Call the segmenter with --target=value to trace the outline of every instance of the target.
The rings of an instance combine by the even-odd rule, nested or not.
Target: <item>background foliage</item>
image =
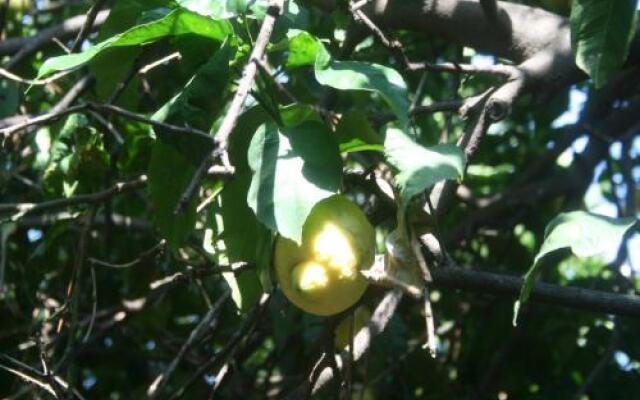
[[[279,292],[271,274],[271,250],[276,234],[299,240],[306,216],[317,202],[340,191],[357,202],[377,228],[379,254],[387,254],[387,274],[423,288],[419,265],[425,258],[432,272],[445,267],[528,278],[505,294],[488,286],[469,290],[461,278],[429,282],[430,305],[435,315],[436,357],[421,348],[426,341],[424,304],[406,295],[357,363],[350,363],[315,398],[393,399],[397,398],[602,399],[629,398],[640,391],[639,311],[631,317],[526,300],[536,278],[555,285],[558,294],[567,286],[633,296],[640,287],[640,240],[636,229],[640,196],[639,85],[636,48],[637,2],[632,0],[512,1],[565,15],[580,80],[548,90],[519,92],[506,114],[489,122],[476,152],[463,145],[467,132],[491,116],[487,97],[513,76],[483,70],[515,64],[495,54],[423,32],[400,29],[377,32],[344,1],[328,12],[308,2],[286,0],[260,60],[250,56],[277,2],[233,0],[0,1],[0,56],[4,56],[0,81],[0,369],[0,394],[5,398],[280,398],[300,396],[323,353],[333,358],[333,328],[352,312],[322,319],[297,310]],[[220,136],[249,65],[257,71],[228,138]],[[428,190],[447,181],[452,190],[436,214],[428,205]],[[372,284],[359,304],[373,311],[390,288]],[[102,8],[88,32],[68,27],[73,18]],[[438,238],[440,252],[434,252],[426,238],[431,234]],[[522,286],[517,327],[512,308]],[[413,255],[411,245],[422,237],[422,250]],[[66,21],[69,32],[49,34]],[[429,63],[426,68],[413,68],[408,60]]]

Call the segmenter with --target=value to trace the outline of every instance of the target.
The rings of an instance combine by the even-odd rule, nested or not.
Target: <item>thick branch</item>
[[[381,29],[403,29],[439,35],[456,43],[511,60],[518,65],[530,87],[543,85],[548,88],[558,88],[583,79],[585,76],[574,63],[570,42],[570,28],[567,19],[536,7],[499,1],[495,20],[487,18],[482,6],[478,0],[373,0],[362,9]],[[309,0],[327,11],[331,9],[334,2],[329,0]]]
[[[624,316],[640,317],[640,296],[629,295],[572,287],[565,287],[557,285],[541,283],[535,283],[530,299],[534,302],[546,303],[551,305],[578,309],[593,312],[599,312]],[[509,295],[515,299],[519,294],[523,284],[522,278],[473,270],[468,270],[456,267],[432,269],[434,285],[438,287],[450,288],[496,295]]]

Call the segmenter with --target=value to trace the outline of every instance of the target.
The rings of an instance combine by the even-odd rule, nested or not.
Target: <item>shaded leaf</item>
[[[291,128],[280,128],[271,122],[261,126],[253,137],[248,152],[248,159],[253,175],[247,201],[260,221],[268,227],[299,243],[301,239],[302,227],[307,216],[317,202],[337,192],[341,184],[342,166],[337,143],[334,136],[324,125],[310,120]]]
[[[154,206],[153,215],[156,225],[171,247],[175,248],[190,234],[195,222],[195,198],[191,201],[185,212],[176,213],[176,206],[182,194],[186,189],[199,165],[213,148],[212,142],[198,136],[165,134],[160,130],[154,129],[159,138],[154,145],[149,168],[149,184],[151,199]],[[209,91],[222,94],[228,83],[228,63],[233,51],[229,46],[223,45],[206,64],[202,66],[183,90],[154,114],[153,119],[178,124],[186,124],[204,130],[208,130],[214,118],[223,105],[220,96],[211,96]]]
[[[4,118],[11,115],[15,114],[19,106],[21,97],[20,90],[18,83],[3,78],[0,82],[0,118]]]
[[[375,131],[369,122],[365,114],[359,109],[349,111],[342,116],[336,127],[336,135],[338,139],[341,152],[345,153],[361,151],[384,151],[382,139]]]
[[[154,223],[171,248],[177,248],[189,235],[193,229],[196,218],[196,204],[192,201],[184,212],[178,214],[174,212],[179,199],[189,183],[196,169],[195,165],[185,156],[173,146],[159,139],[154,145],[149,166],[149,192],[153,205],[153,219]]]
[[[576,64],[592,78],[596,87],[601,88],[608,80],[622,65],[627,57],[629,47],[635,28],[635,12],[637,5],[637,0],[574,0],[570,17],[572,46],[575,56]]]

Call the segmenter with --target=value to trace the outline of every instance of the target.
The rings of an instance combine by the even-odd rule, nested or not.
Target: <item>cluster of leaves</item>
[[[272,73],[260,69],[250,98],[231,135],[228,153],[235,170],[232,178],[207,177],[201,192],[183,210],[176,207],[198,169],[215,148],[208,136],[183,134],[118,117],[109,117],[110,131],[83,113],[73,114],[13,143],[15,151],[0,155],[3,202],[34,202],[89,193],[147,174],[149,193],[129,193],[110,199],[98,210],[85,251],[80,252],[76,216],[57,215],[48,220],[20,218],[2,233],[2,248],[8,259],[1,318],[8,328],[1,350],[25,360],[38,360],[39,350],[28,337],[51,339],[52,362],[65,354],[65,336],[55,335],[56,325],[65,315],[66,290],[78,252],[111,266],[132,259],[164,238],[167,247],[124,268],[109,268],[90,261],[92,273],[80,284],[81,312],[87,319],[78,335],[87,333],[67,378],[93,398],[141,398],[155,377],[162,373],[207,309],[207,302],[229,291],[235,304],[226,304],[212,333],[203,339],[202,351],[187,355],[168,384],[167,393],[184,386],[196,368],[224,350],[264,291],[274,293],[262,322],[239,343],[229,361],[216,365],[187,390],[195,398],[223,382],[222,395],[281,396],[307,377],[324,322],[295,309],[274,289],[270,270],[271,248],[275,233],[299,241],[305,218],[317,202],[339,191],[351,196],[375,221],[382,239],[402,222],[405,215],[423,231],[454,231],[479,209],[471,202],[456,202],[444,220],[435,223],[423,215],[413,199],[442,179],[462,179],[467,164],[455,143],[466,123],[453,115],[408,115],[420,74],[404,73],[387,49],[370,38],[358,45],[350,62],[334,59],[351,19],[339,11],[327,18],[295,1],[288,1],[265,54]],[[214,134],[220,125],[267,9],[267,1],[133,0],[112,2],[110,15],[91,45],[81,52],[61,56],[51,49],[15,68],[21,75],[45,78],[61,70],[73,72],[58,82],[64,92],[82,75],[90,73],[97,82],[84,99],[100,103],[109,101],[121,82],[128,83],[114,103],[159,122]],[[501,363],[494,354],[511,342],[527,344],[502,373],[499,388],[515,398],[566,398],[583,382],[608,340],[611,319],[540,307],[525,322],[535,329],[519,329],[505,340],[510,324],[512,299],[497,300],[477,294],[435,292],[433,299],[441,331],[440,357],[433,361],[419,350],[424,321],[416,304],[404,303],[381,338],[386,346],[372,346],[367,363],[354,370],[354,380],[367,398],[463,397],[482,387],[488,362]],[[520,274],[530,269],[520,301],[526,300],[542,256],[570,246],[576,255],[592,255],[617,247],[635,219],[613,220],[582,212],[557,215],[576,199],[566,198],[542,206],[511,209],[506,217],[484,222],[498,235],[470,235],[447,246],[452,258],[462,265]],[[491,131],[463,180],[471,192],[490,199],[517,182],[517,175],[563,133],[550,123],[568,107],[566,93],[542,109],[519,104],[508,121]],[[577,64],[592,76],[595,86],[602,86],[624,62],[633,25],[632,1],[611,8],[577,0],[571,15]],[[0,118],[16,114],[21,103],[33,115],[48,108],[61,98],[58,91],[34,86],[29,91],[9,81],[1,81],[6,92],[0,105]],[[482,76],[457,83],[456,78],[429,73],[425,79],[423,104],[481,92],[493,81]],[[404,32],[400,38],[409,56],[467,61],[475,54],[442,41]],[[241,262],[252,266],[240,272],[195,279],[192,284],[154,294],[159,282],[194,265],[198,271]],[[631,362],[623,368],[609,368],[603,378],[620,385],[595,390],[610,397],[639,390],[634,377],[639,367]],[[385,161],[393,168],[397,204],[386,204],[365,173]],[[616,285],[612,276],[603,276],[604,263],[572,282],[609,290]],[[180,55],[141,75],[129,73],[175,52]],[[8,29],[17,36],[32,34],[40,27],[16,24]],[[640,347],[625,340],[624,352],[634,360],[640,359]],[[372,288],[362,302],[373,305],[382,289]],[[633,337],[635,321],[619,329],[621,337]],[[10,391],[16,381],[2,376],[0,389]],[[121,308],[122,300],[138,299],[143,306]],[[391,113],[395,121],[381,126],[377,117]],[[568,279],[554,269],[545,278],[560,281]],[[88,326],[92,313],[97,320],[93,336]],[[615,189],[601,187],[604,196],[615,197]],[[627,17],[618,25],[607,24],[623,13]],[[121,217],[134,218],[137,223],[115,223]],[[84,11],[83,6],[69,6],[68,13]],[[549,176],[563,171],[558,166],[549,168]],[[577,267],[587,271],[587,263],[577,260]],[[223,367],[233,370],[225,382]],[[437,144],[442,136],[449,144]]]

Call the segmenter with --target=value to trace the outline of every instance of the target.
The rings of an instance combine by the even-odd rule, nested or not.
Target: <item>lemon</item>
[[[367,282],[360,271],[369,267],[373,263],[375,248],[375,232],[363,213],[353,202],[341,195],[334,195],[318,203],[308,216],[303,227],[301,244],[279,236],[275,246],[274,265],[277,280],[285,296],[298,307],[309,313],[324,316],[332,315],[343,311],[357,302],[367,288]]]
[[[368,322],[371,317],[371,313],[366,306],[358,306],[351,315],[348,315],[340,321],[334,332],[335,336],[334,340],[335,346],[339,351],[349,347],[351,340],[351,335],[355,336]]]

